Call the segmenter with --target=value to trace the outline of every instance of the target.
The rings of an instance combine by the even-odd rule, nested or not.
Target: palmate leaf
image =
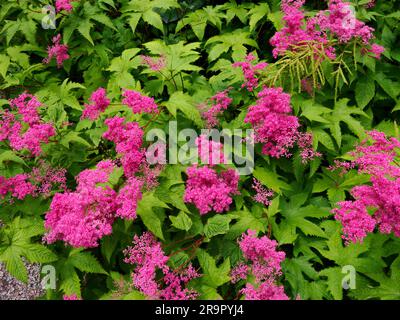
[[[354,266],[357,270],[357,268],[361,268],[368,263],[368,258],[360,257],[361,255],[369,250],[369,246],[367,242],[365,242],[362,244],[354,244],[352,243],[346,246],[343,245],[343,240],[341,237],[341,228],[339,223],[335,221],[325,221],[320,225],[325,231],[329,238],[326,242],[326,248],[316,247],[316,248],[324,258],[334,261],[338,265],[343,267],[349,265]]]
[[[362,300],[374,299],[391,300],[400,300],[400,257],[394,260],[390,268],[389,275],[385,275],[382,271],[380,272],[367,274],[367,276],[380,285],[372,285],[367,281],[358,282],[356,289],[351,291],[350,295],[354,298]]]
[[[166,67],[170,74],[177,74],[182,71],[200,71],[201,68],[193,64],[196,61],[200,58],[200,54],[198,51],[200,47],[200,42],[193,42],[185,45],[185,41],[179,41],[178,43],[169,45],[160,40],[156,40],[143,44],[153,55],[165,56],[167,63]]]
[[[170,113],[176,118],[178,110],[182,112],[188,119],[192,121],[201,129],[203,125],[203,121],[201,117],[200,113],[192,97],[188,94],[184,93],[179,90],[171,95],[169,100],[164,103]]]
[[[304,207],[300,207],[301,203],[296,203],[295,197],[292,197],[290,202],[281,202],[281,209],[280,214],[282,215],[282,219],[278,225],[275,221],[272,224],[274,234],[280,244],[287,244],[292,243],[298,238],[298,229],[308,236],[314,236],[323,238],[327,237],[324,231],[315,223],[306,218],[322,219],[331,215],[330,208],[318,207],[314,205],[309,205]]]
[[[5,34],[6,36],[7,45],[9,45],[12,39],[13,39],[19,30],[31,44],[36,44],[36,38],[37,24],[34,20],[24,18],[22,19],[18,18],[17,20],[7,21],[0,32],[0,34]]]
[[[266,3],[260,3],[253,7],[248,13],[250,17],[249,25],[250,29],[250,31],[253,31],[256,27],[257,25],[263,18],[268,17],[269,12],[270,14],[270,9],[268,4]]]
[[[204,275],[199,279],[202,284],[215,289],[231,280],[229,274],[230,272],[230,262],[229,258],[225,260],[217,267],[215,259],[204,250],[198,248],[197,253],[197,257],[204,273]]]
[[[367,175],[360,175],[355,171],[351,171],[346,174],[347,175],[341,176],[324,168],[323,169],[323,173],[319,173],[318,176],[319,177],[314,183],[312,193],[320,193],[326,191],[328,196],[329,201],[334,205],[338,202],[345,200],[345,191],[350,190],[353,186],[360,185],[366,183],[370,181],[370,177]]]
[[[260,215],[256,215],[255,212],[251,212],[247,210],[232,212],[237,215],[236,221],[229,229],[225,237],[227,239],[233,240],[238,238],[242,234],[248,230],[253,230],[257,232],[265,232],[268,224],[268,217]]]
[[[208,47],[208,58],[210,62],[214,61],[220,57],[223,53],[227,53],[232,49],[232,57],[234,61],[238,61],[242,60],[245,56],[247,52],[246,45],[251,47],[258,48],[258,45],[256,41],[250,38],[250,33],[244,29],[235,29],[234,31],[229,33],[225,33],[212,37],[206,42],[205,46]]]
[[[207,7],[199,9],[193,12],[189,13],[182,19],[178,21],[175,32],[180,32],[186,25],[190,25],[194,33],[199,40],[203,40],[205,31],[207,24],[214,26],[221,30],[222,24],[221,18],[225,15],[220,11],[220,7],[207,6]]]
[[[27,272],[22,259],[24,256],[30,263],[48,263],[56,260],[57,256],[50,250],[43,245],[32,242],[32,238],[43,234],[45,230],[41,221],[36,221],[32,219],[22,219],[18,216],[8,225],[0,230],[0,261],[4,263],[8,272],[19,280],[27,283]]]
[[[135,33],[137,25],[141,19],[150,25],[156,28],[162,32],[164,32],[163,22],[160,15],[153,10],[156,9],[162,9],[179,8],[180,6],[176,0],[131,0],[126,4],[122,7],[121,11],[127,19],[133,33]]]
[[[357,82],[355,89],[355,99],[356,97],[357,105],[361,108],[363,108],[368,105],[369,102],[374,98],[375,94],[375,81],[369,77],[365,76],[360,78]]]
[[[254,177],[267,187],[278,193],[282,193],[282,190],[291,190],[291,186],[285,182],[283,180],[277,173],[273,171],[266,167],[257,167],[253,172]]]
[[[244,24],[246,24],[248,20],[248,16],[249,10],[253,7],[252,4],[245,3],[241,4],[237,4],[236,1],[232,0],[220,6],[219,6],[222,10],[226,10],[226,19],[227,23],[231,23],[234,18],[236,17]]]
[[[331,114],[324,117],[330,122],[329,128],[331,133],[340,148],[342,141],[342,133],[340,123],[343,122],[347,125],[350,130],[361,139],[363,139],[366,137],[365,130],[360,121],[353,116],[357,115],[369,118],[367,114],[358,108],[348,106],[349,99],[345,98],[336,102],[335,106]]]
[[[89,252],[85,252],[82,248],[70,250],[67,257],[61,258],[57,261],[56,265],[56,269],[60,279],[60,288],[66,295],[70,295],[75,294],[79,297],[81,296],[81,281],[79,276],[76,270],[83,272],[89,273],[104,274],[108,274],[103,268],[96,258]]]
[[[318,278],[318,273],[313,267],[311,262],[304,256],[295,258],[287,259],[282,263],[282,267],[285,275],[285,279],[290,283],[291,287],[294,292],[294,296],[297,296],[298,293],[302,299],[307,299],[309,295],[308,291],[309,281],[305,279],[307,278],[315,282]],[[320,298],[322,298],[322,294],[320,294]]]
[[[136,68],[141,65],[141,60],[139,56],[140,49],[136,48],[130,48],[132,49],[127,49],[122,52],[121,56],[115,58],[111,61],[110,65],[107,70],[113,72],[112,78],[116,81],[109,82],[109,87],[111,85],[117,89],[113,90],[117,92],[122,88],[131,88],[135,82],[134,78],[130,72],[131,70]]]
[[[172,226],[178,229],[182,230],[189,231],[192,226],[192,221],[188,215],[184,212],[180,212],[176,217],[174,216],[170,216],[169,219],[171,220],[172,224]]]
[[[78,32],[87,40],[94,46],[95,44],[92,38],[92,30],[95,24],[91,21],[93,20],[112,29],[116,30],[116,29],[110,18],[96,5],[93,5],[86,1],[83,5],[83,15],[76,16],[74,12],[71,14],[73,18],[66,20],[63,25],[63,42],[68,43],[74,31]]]

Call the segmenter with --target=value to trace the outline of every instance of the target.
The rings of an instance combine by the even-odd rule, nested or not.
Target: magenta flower
[[[56,59],[57,64],[58,68],[61,68],[64,61],[68,59],[70,57],[68,53],[68,46],[64,44],[60,44],[61,40],[61,33],[56,36],[52,38],[53,45],[48,47],[48,57],[43,60],[44,64],[49,64],[53,57],[57,58]]]
[[[188,179],[186,183],[186,188],[184,196],[184,202],[194,204],[198,209],[201,215],[207,214],[208,212],[213,211],[220,213],[228,210],[232,202],[232,196],[238,193],[238,186],[239,176],[235,170],[231,169],[218,173],[213,169],[206,166],[204,167],[198,167],[195,165],[188,168],[187,171]]]
[[[100,88],[95,91],[94,91],[89,99],[90,103],[92,104],[85,104],[85,108],[83,111],[82,115],[82,119],[89,119],[93,121],[97,119],[99,117],[100,113],[104,112],[109,105],[111,101],[107,98],[106,94],[106,90],[104,88]]]
[[[245,82],[242,86],[242,88],[246,87],[249,92],[251,92],[256,88],[258,87],[258,74],[261,70],[265,69],[268,65],[267,63],[259,63],[255,65],[251,64],[253,63],[251,62],[255,60],[255,56],[251,53],[246,56],[246,57],[244,62],[237,62],[233,64],[233,67],[241,67],[244,75],[245,81]]]
[[[143,95],[139,92],[131,90],[124,90],[123,94],[122,94],[124,98],[122,102],[122,104],[126,105],[132,109],[133,113],[137,114],[138,113],[157,113],[158,111],[158,107],[155,102],[154,99]]]

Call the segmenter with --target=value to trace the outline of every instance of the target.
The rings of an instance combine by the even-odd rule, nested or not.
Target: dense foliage
[[[0,289],[0,298],[92,299],[400,299],[400,134],[396,121],[400,114],[400,0],[305,1],[301,0],[234,1],[180,0],[33,0],[1,0],[0,17],[0,274],[6,287]],[[199,131],[206,128],[233,130],[237,143],[232,153],[248,160],[253,170],[247,174],[238,173],[239,164],[229,162],[220,141],[210,141]],[[184,148],[187,140],[178,140],[175,147],[171,129],[175,124],[177,132],[192,128],[199,134],[194,144],[199,163],[176,161],[172,148]],[[42,291],[38,285],[39,263],[42,268],[54,266],[57,286]],[[12,297],[7,285],[25,292],[27,281],[36,289]],[[165,132],[165,137],[154,144],[150,132]],[[247,145],[255,147],[254,158],[245,154]],[[342,282],[350,270],[355,270],[349,283]]]

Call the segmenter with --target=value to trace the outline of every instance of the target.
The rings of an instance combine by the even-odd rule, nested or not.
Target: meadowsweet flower
[[[38,166],[33,168],[31,173],[18,174],[10,178],[6,178],[0,175],[0,199],[5,197],[8,193],[12,197],[22,200],[29,196],[36,197],[41,196],[48,197],[51,191],[56,187],[62,190],[66,190],[66,170],[64,169],[53,168],[43,160],[40,160]]]
[[[52,38],[53,45],[48,47],[48,57],[43,60],[44,64],[49,64],[53,57],[57,58],[56,59],[57,64],[58,68],[61,68],[64,61],[68,59],[70,57],[68,53],[68,46],[64,44],[61,44],[61,33],[56,36]]]
[[[283,286],[279,286],[269,280],[261,283],[257,286],[252,285],[254,284],[247,283],[245,288],[240,291],[245,295],[246,300],[289,300],[288,296],[285,294]]]
[[[346,201],[337,203],[340,207],[331,211],[335,214],[335,219],[341,222],[343,226],[343,237],[346,241],[346,243],[354,242],[361,242],[366,237],[368,233],[373,232],[376,222],[369,214],[365,205],[360,202],[354,201]]]
[[[362,22],[356,19],[352,5],[350,3],[339,0],[330,0],[328,4],[328,9],[320,12],[317,16],[318,24],[322,31],[328,32],[337,37],[340,42],[346,43],[355,38],[358,38],[362,40],[364,44],[368,44],[373,37],[373,28],[369,27]]]
[[[364,23],[356,18],[351,3],[340,0],[329,0],[328,5],[328,9],[319,11],[314,17],[307,18],[303,8],[306,0],[282,0],[283,19],[286,25],[270,39],[270,44],[274,47],[272,55],[276,58],[284,54],[288,51],[295,51],[297,47],[305,45],[314,46],[316,54],[323,49],[327,58],[331,59],[335,59],[336,55],[336,48],[330,44],[330,39],[338,40],[342,44],[354,40],[360,40],[364,46],[370,47],[374,29],[368,26]],[[378,59],[383,49],[375,46],[371,50]]]
[[[302,162],[305,163],[318,157],[321,157],[322,155],[321,153],[317,152],[313,149],[313,136],[311,133],[307,132],[305,133],[299,133],[298,138],[297,144],[300,150],[300,157],[302,158]]]
[[[342,173],[354,168],[358,169],[359,174],[368,174],[371,176],[369,185],[356,186],[351,190],[351,194],[354,200],[350,201],[339,202],[338,207],[332,211],[335,215],[335,219],[341,222],[343,229],[343,237],[347,243],[354,242],[362,242],[365,237],[377,227],[381,233],[388,234],[392,233],[396,236],[400,238],[400,168],[394,162],[397,155],[397,151],[400,147],[400,142],[394,138],[387,139],[384,133],[375,131],[368,132],[368,138],[356,147],[355,151],[350,153],[354,158],[350,163],[335,161],[335,165],[331,167],[331,170],[342,169]]]
[[[124,123],[125,119],[121,117],[114,117],[105,120],[105,124],[108,126],[108,130],[103,135],[104,138],[113,142],[116,144],[116,152],[122,156],[121,161],[126,177],[132,177],[139,169],[144,159],[145,154],[145,150],[142,149],[143,131],[136,122],[132,122]]]
[[[244,62],[237,62],[233,64],[233,67],[241,67],[245,78],[245,82],[242,86],[242,88],[246,87],[248,91],[252,92],[257,86],[258,88],[258,78],[257,76],[259,72],[260,71],[266,68],[268,64],[266,63],[259,63],[255,65],[251,63],[256,59],[254,55],[251,53],[246,56],[246,57]]]
[[[381,59],[381,56],[384,51],[385,53],[385,49],[384,47],[377,44],[372,44],[370,50],[369,48],[368,52],[373,54],[373,56],[377,59]]]
[[[208,110],[202,112],[202,118],[206,120],[207,126],[209,128],[211,128],[215,127],[219,125],[219,121],[217,117],[223,113],[229,106],[232,102],[233,100],[228,95],[229,89],[223,91],[219,92],[212,97],[210,99],[211,105],[212,106],[208,108]]]
[[[25,92],[16,98],[9,101],[11,107],[17,109],[18,113],[22,116],[22,121],[30,125],[36,124],[40,122],[40,118],[38,110],[42,105],[36,96],[29,94]]]
[[[214,140],[209,140],[207,135],[202,135],[197,138],[195,142],[198,149],[198,152],[201,162],[210,166],[213,166],[217,164],[221,164],[226,163],[225,155],[224,154],[223,146],[220,142],[212,141]]]
[[[83,300],[76,295],[77,294],[72,294],[70,295],[63,295],[63,300]]]
[[[56,10],[56,12],[59,12],[64,10],[68,12],[71,12],[73,8],[72,4],[73,0],[56,0],[55,4]]]
[[[249,272],[249,266],[242,262],[232,268],[230,275],[232,284],[233,283],[236,283],[240,281],[241,280],[246,280]]]
[[[270,198],[274,195],[273,191],[269,190],[262,185],[258,180],[254,178],[252,187],[256,192],[256,193],[253,197],[254,201],[255,201],[262,204],[266,206],[269,206],[271,202]]]
[[[109,105],[111,101],[107,98],[106,94],[106,90],[104,88],[100,88],[95,91],[94,91],[89,99],[90,103],[92,104],[85,104],[85,108],[83,111],[82,115],[82,119],[86,119],[95,120],[99,117],[100,113],[104,112]]]
[[[185,287],[189,281],[199,276],[192,266],[190,265],[185,269],[180,272],[172,270],[167,264],[169,257],[165,255],[160,243],[156,241],[155,237],[150,232],[145,232],[139,238],[136,234],[133,239],[133,245],[124,250],[125,257],[124,262],[134,265],[134,270],[132,274],[133,285],[150,299],[177,300],[188,300],[193,299],[197,296],[196,292]],[[161,271],[161,278],[157,280],[157,271]]]
[[[81,172],[76,178],[78,185],[75,192],[57,193],[54,197],[45,218],[45,227],[49,230],[44,239],[50,244],[58,240],[62,240],[74,247],[94,247],[98,246],[98,240],[112,232],[112,224],[115,218],[114,214],[117,210],[118,206],[115,200],[117,195],[115,191],[108,186],[104,186],[98,185],[107,183],[110,175],[115,167],[110,160],[100,162],[93,170],[88,169]]]
[[[56,134],[55,129],[52,124],[45,123],[41,124],[35,124],[30,127],[23,133],[23,128],[21,122],[15,122],[12,128],[12,132],[9,137],[10,146],[15,150],[19,151],[25,149],[29,150],[34,156],[39,156],[42,152],[40,143],[48,143],[50,138]]]
[[[51,123],[43,123],[40,117],[38,109],[42,106],[36,97],[30,94],[24,93],[18,97],[9,101],[12,109],[17,109],[18,115],[16,116],[8,110],[1,111],[0,128],[0,141],[8,140],[12,149],[19,151],[25,149],[29,150],[34,156],[40,155],[42,151],[41,147],[41,143],[49,143],[49,138],[55,135],[55,129]]]
[[[6,177],[0,176],[0,199],[5,197],[9,192],[12,197],[21,200],[25,199],[29,195],[34,195],[35,191],[35,187],[29,180],[29,175],[25,174],[18,174],[13,177],[7,179]]]
[[[117,209],[116,216],[130,220],[136,219],[136,214],[137,204],[140,199],[141,201],[142,195],[141,190],[143,186],[143,182],[138,179],[134,177],[131,177],[126,184],[119,192],[116,199],[117,205],[120,207]]]
[[[245,123],[251,123],[255,131],[255,142],[263,143],[263,153],[277,158],[284,156],[290,156],[289,149],[293,147],[296,141],[300,125],[297,117],[290,115],[292,111],[290,104],[290,95],[283,92],[283,88],[264,88],[258,95],[259,99],[257,100],[256,105],[250,107],[245,119]]]
[[[156,71],[160,71],[166,67],[166,57],[164,56],[160,56],[157,60],[154,58],[149,56],[141,55],[142,63],[148,66],[151,70]]]
[[[143,95],[139,92],[131,90],[124,90],[123,94],[121,95],[125,98],[122,100],[122,104],[126,105],[132,109],[133,113],[137,114],[138,113],[156,113],[158,112],[158,108],[153,98],[148,97],[144,95]]]
[[[213,169],[206,166],[204,167],[198,167],[195,165],[188,168],[187,171],[188,178],[184,197],[184,202],[194,204],[198,209],[201,215],[207,214],[208,212],[213,211],[220,213],[228,210],[232,202],[232,196],[238,193],[238,186],[239,176],[235,170],[231,169],[218,173]]]
[[[246,300],[289,300],[284,291],[283,286],[276,285],[276,280],[282,273],[281,268],[281,264],[285,257],[284,251],[277,251],[277,247],[278,243],[274,240],[270,240],[266,235],[258,238],[256,232],[248,229],[247,233],[243,233],[239,241],[239,245],[246,262],[241,262],[233,269],[232,280],[236,282],[241,279],[246,279],[249,273],[255,278],[254,283],[247,283],[245,287],[239,291],[245,295]]]

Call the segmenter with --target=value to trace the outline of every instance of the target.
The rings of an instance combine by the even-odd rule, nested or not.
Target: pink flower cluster
[[[202,112],[202,118],[206,120],[207,126],[208,128],[212,128],[217,126],[219,125],[219,121],[217,117],[223,113],[229,106],[232,102],[232,98],[228,97],[228,93],[230,89],[229,89],[222,91],[217,93],[217,94],[210,98],[211,106],[206,111]]]
[[[25,174],[18,174],[13,177],[7,179],[6,177],[0,176],[0,199],[4,198],[9,192],[12,197],[17,199],[22,200],[29,195],[33,195],[35,192],[35,187],[29,180],[29,175]]]
[[[124,90],[123,94],[122,95],[124,98],[122,102],[122,104],[126,105],[132,109],[133,113],[137,114],[140,113],[157,113],[158,111],[158,107],[153,98],[148,97],[143,95],[139,92],[131,90]]]
[[[48,243],[52,243],[58,240],[62,240],[74,247],[97,247],[99,239],[106,235],[111,234],[114,217],[114,213],[117,209],[117,205],[115,200],[117,195],[115,191],[108,185],[102,186],[98,184],[106,184],[115,167],[110,160],[100,162],[93,170],[88,169],[81,172],[76,178],[78,185],[75,192],[57,193],[54,197],[45,218],[45,226],[50,231],[46,234],[45,239]]]
[[[292,115],[292,109],[290,105],[290,95],[283,92],[283,88],[264,88],[258,95],[258,99],[255,105],[250,107],[245,119],[245,123],[251,123],[255,131],[255,142],[263,143],[263,153],[272,157],[279,158],[283,156],[289,157],[292,154],[288,151],[295,146],[296,141],[302,151],[301,155],[304,162],[320,155],[312,150],[312,136],[309,134],[305,134],[298,132],[300,125],[297,117]]]
[[[232,282],[235,283],[242,279],[245,280],[250,273],[254,279],[254,284],[248,283],[241,291],[245,296],[247,300],[288,300],[287,296],[284,292],[283,286],[280,286],[275,283],[276,279],[282,274],[281,268],[281,264],[285,257],[284,251],[277,251],[277,247],[278,243],[274,240],[270,240],[267,236],[257,237],[257,232],[248,229],[247,234],[244,233],[239,241],[239,246],[247,263],[240,262],[233,270],[231,274]]]
[[[133,285],[150,299],[175,300],[192,300],[196,298],[198,294],[193,290],[186,288],[187,282],[200,276],[191,265],[180,272],[172,270],[167,264],[169,257],[165,255],[160,243],[156,241],[155,237],[150,232],[145,232],[139,238],[136,234],[133,239],[133,246],[127,248],[124,252],[126,257],[124,261],[129,264],[133,264],[135,268],[132,274]],[[157,280],[157,271],[161,271],[161,278]]]
[[[201,215],[208,214],[211,210],[220,213],[228,210],[232,202],[232,195],[238,194],[238,186],[239,176],[235,169],[229,169],[220,173],[213,169],[207,166],[201,167],[193,166],[188,168],[187,171],[188,178],[184,197],[184,202],[194,204],[198,209]]]
[[[145,152],[141,147],[143,139],[143,131],[139,125],[135,122],[124,123],[125,119],[122,117],[116,117],[105,119],[105,123],[108,127],[108,131],[103,134],[104,138],[113,142],[116,144],[116,151],[122,157],[121,160],[125,175],[128,178],[132,177],[139,169],[143,161]]]
[[[335,58],[335,53],[336,49],[330,44],[329,39],[333,37],[341,43],[347,43],[354,39],[360,40],[364,46],[378,58],[385,48],[375,44],[371,46],[371,41],[373,38],[373,28],[367,26],[356,18],[350,3],[339,0],[329,0],[328,6],[328,10],[322,10],[313,17],[306,19],[303,7],[305,0],[282,0],[282,8],[284,15],[285,27],[274,35],[270,40],[271,45],[274,46],[273,54],[275,58],[284,54],[289,50],[296,50],[296,46],[301,46],[307,44],[315,44],[320,51],[324,47],[326,56],[331,59]]]
[[[151,70],[156,71],[160,71],[166,67],[166,57],[164,56],[159,57],[156,61],[156,59],[149,56],[141,55],[142,63],[148,66]]]
[[[262,204],[266,206],[269,206],[271,202],[270,198],[274,195],[273,191],[265,188],[258,180],[254,178],[252,187],[256,192],[255,196],[253,197],[254,201],[255,201]]]
[[[196,145],[198,149],[198,152],[201,163],[213,166],[217,164],[222,164],[226,163],[226,159],[224,154],[223,145],[219,142],[214,141],[209,139],[207,135],[200,135],[196,140]]]
[[[321,30],[325,32],[329,32],[341,42],[346,43],[356,38],[360,39],[367,46],[372,38],[374,29],[366,25],[355,17],[354,10],[351,3],[340,0],[329,0],[328,9],[317,14],[317,22]]]
[[[362,242],[365,237],[377,227],[381,233],[388,234],[393,232],[395,236],[400,237],[400,166],[393,164],[397,155],[396,150],[400,149],[400,143],[396,138],[387,139],[384,133],[376,131],[368,132],[369,138],[362,142],[351,155],[355,158],[349,163],[336,162],[334,166],[330,168],[333,170],[341,168],[343,173],[352,168],[358,168],[359,174],[367,173],[371,176],[369,185],[356,186],[351,191],[354,201],[345,201],[338,203],[338,207],[332,211],[335,215],[335,219],[341,222],[343,226],[343,237],[347,243],[352,242]]]
[[[259,72],[260,71],[266,68],[268,64],[263,62],[258,64],[254,65],[251,63],[256,59],[255,56],[251,53],[246,56],[246,57],[244,62],[237,62],[233,64],[233,67],[241,67],[244,75],[245,81],[245,82],[242,86],[242,88],[246,87],[248,91],[252,92],[254,89],[258,87],[258,78],[257,76]]]
[[[44,64],[49,64],[53,57],[57,58],[56,59],[57,64],[58,68],[61,68],[64,61],[68,59],[70,57],[68,53],[68,46],[64,44],[61,44],[61,33],[56,36],[52,38],[53,45],[48,47],[48,57],[43,60]]]
[[[100,88],[95,91],[94,91],[89,99],[90,103],[92,104],[85,104],[85,108],[83,111],[82,115],[82,119],[89,119],[93,121],[97,119],[99,117],[100,113],[104,112],[109,105],[111,101],[107,98],[106,94],[106,90],[104,88]]]
[[[120,189],[118,194],[116,200],[118,207],[116,212],[116,216],[125,219],[131,220],[135,219],[137,215],[136,212],[138,201],[142,199],[142,195],[141,191],[143,186],[143,182],[135,177],[129,178],[124,187]]]
[[[83,300],[76,295],[77,294],[72,294],[70,295],[63,295],[63,300]]]
[[[68,12],[71,12],[73,8],[73,7],[71,3],[75,0],[56,0],[55,6],[56,8],[56,12],[60,12],[60,11],[64,10]]]
[[[67,190],[66,181],[66,170],[53,168],[47,163],[41,160],[38,166],[33,168],[31,173],[18,174],[13,177],[7,179],[7,178],[0,176],[0,199],[5,197],[8,193],[12,197],[21,200],[25,199],[29,195],[35,197],[42,196],[46,197],[50,196],[50,192],[56,187],[61,190]]]
[[[42,122],[38,110],[41,106],[41,104],[36,97],[30,94],[24,93],[16,98],[9,101],[12,108],[16,108],[22,119],[19,121],[14,114],[7,110],[0,112],[0,141],[8,140],[12,149],[19,151],[25,149],[29,150],[35,157],[42,154],[41,143],[49,143],[49,138],[55,135],[55,129],[52,124]],[[26,130],[25,127],[29,127]]]

